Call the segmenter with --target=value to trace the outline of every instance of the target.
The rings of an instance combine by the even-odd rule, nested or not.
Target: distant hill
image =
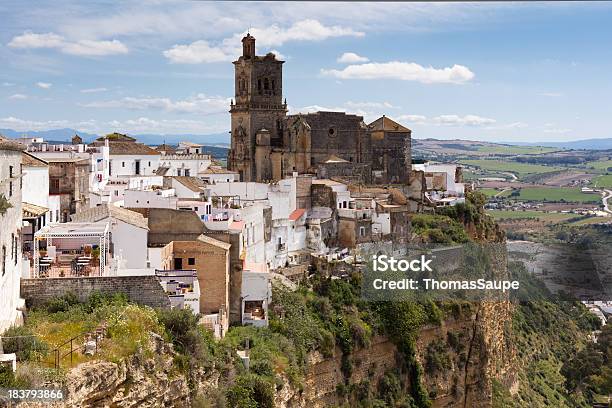
[[[73,136],[77,134],[87,141],[91,141],[98,137],[97,135],[78,131],[74,129],[66,128],[61,129],[56,129],[40,131],[27,131],[23,132],[10,129],[0,129],[0,134],[9,138],[32,137],[32,138],[41,137],[49,141],[56,141],[60,142],[65,141],[70,141]]]
[[[189,141],[206,145],[225,147],[229,146],[230,137],[228,133],[219,133],[206,135],[190,134],[166,135],[154,134],[130,134],[130,136],[136,137],[138,141],[150,145],[158,145],[163,143],[172,144],[176,144],[181,141]],[[32,137],[41,137],[48,141],[69,142],[74,135],[77,134],[82,137],[85,142],[90,142],[97,138],[99,135],[83,132],[69,128],[57,129],[41,131],[27,131],[23,132],[10,129],[0,129],[0,134],[10,138],[17,138],[25,136]]]
[[[535,143],[527,142],[508,142],[506,144],[524,146],[540,146],[579,150],[583,149],[586,150],[605,150],[612,149],[612,138],[601,138],[597,139],[588,139],[563,142],[533,142]]]

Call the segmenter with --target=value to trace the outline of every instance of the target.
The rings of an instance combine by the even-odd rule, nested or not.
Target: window
[[[188,265],[195,265],[195,258],[188,258]]]
[[[60,184],[60,182],[58,178],[53,178],[55,179],[51,179],[51,186],[52,192],[56,192],[55,193],[59,192]]]
[[[359,235],[362,237],[364,237],[366,235],[366,231],[365,227],[360,227],[359,231]]]
[[[149,160],[148,165],[150,167],[151,167],[151,163]]]
[[[13,232],[11,235],[11,246],[12,244],[11,251],[11,259],[14,259],[15,251],[15,236]]]
[[[18,255],[18,246],[19,244],[18,237],[16,234],[14,237],[14,265],[17,265]]]
[[[191,176],[190,175],[190,171],[189,169],[185,169],[184,171],[184,175],[187,177]]]
[[[13,166],[9,166],[9,177],[12,178],[13,178]]]
[[[6,272],[6,246],[3,246],[2,249],[2,264],[1,262],[2,270],[2,276],[4,276]]]
[[[198,212],[196,211],[198,211],[198,207],[196,207],[198,206],[194,207],[194,211]]]
[[[122,167],[125,167],[125,162],[122,162]]]
[[[268,90],[269,88],[269,82],[268,78],[265,78],[264,81],[264,90]]]
[[[181,169],[177,169],[177,176],[181,176]]]

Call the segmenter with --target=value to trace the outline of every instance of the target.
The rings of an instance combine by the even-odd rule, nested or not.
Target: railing
[[[58,371],[62,366],[62,361],[68,357],[70,361],[70,368],[74,365],[75,353],[96,355],[98,353],[99,343],[106,337],[107,329],[106,324],[103,323],[92,331],[83,332],[60,344],[48,354],[53,356],[53,362],[48,361],[44,362],[49,366]]]

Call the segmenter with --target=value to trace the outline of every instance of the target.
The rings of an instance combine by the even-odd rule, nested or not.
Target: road
[[[517,177],[514,173],[510,172],[502,172],[502,174],[508,175],[512,177],[512,181],[515,182],[519,179]]]
[[[602,200],[604,207],[604,211],[609,212],[607,213],[612,213],[612,210],[610,210],[609,205],[609,199],[611,199],[612,197],[612,191],[607,189],[604,189],[602,193]]]

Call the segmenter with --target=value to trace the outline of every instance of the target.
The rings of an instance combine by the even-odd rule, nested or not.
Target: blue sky
[[[284,67],[284,92],[292,113],[319,110],[341,110],[362,115],[370,122],[384,113],[413,129],[413,137],[502,141],[544,141],[610,137],[612,110],[612,3],[293,3],[126,1],[120,2],[4,1],[0,5],[0,127],[24,131],[70,127],[89,133],[221,134],[229,130],[228,104],[233,94],[233,60],[240,51],[240,38],[249,27],[257,40],[258,55],[273,51],[287,61]]]

